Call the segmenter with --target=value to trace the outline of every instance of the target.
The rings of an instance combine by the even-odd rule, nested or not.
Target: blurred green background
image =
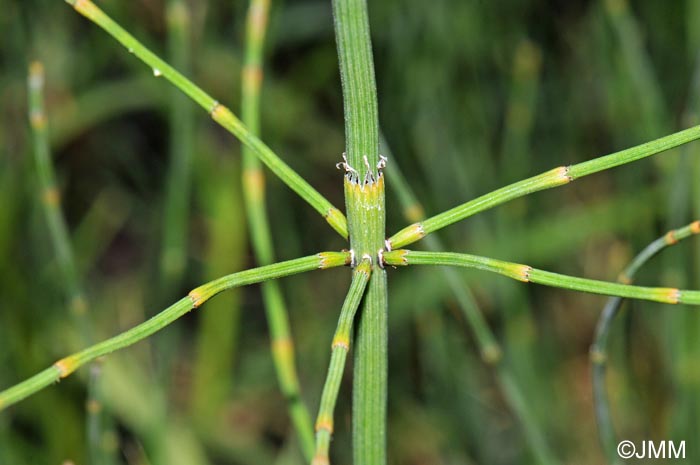
[[[11,386],[82,346],[75,319],[70,316],[39,201],[27,122],[26,68],[32,58],[45,62],[47,105],[53,155],[76,258],[86,289],[95,340],[101,340],[144,320],[206,280],[254,265],[245,223],[240,186],[240,144],[201,111],[195,111],[185,269],[173,286],[163,286],[159,264],[164,225],[163,207],[172,142],[171,87],[114,41],[59,0],[3,0],[0,29],[0,388]],[[700,2],[550,1],[383,0],[369,3],[382,131],[391,150],[390,162],[398,164],[430,215],[503,185],[559,165],[572,164],[665,135],[700,121]],[[107,424],[101,441],[117,464],[303,463],[274,372],[259,287],[222,295],[148,340],[107,358],[101,363]],[[441,273],[418,268],[390,270],[389,458],[394,464],[536,464],[491,370],[480,359],[473,337]],[[579,276],[613,281],[632,256],[661,233],[700,218],[700,145],[690,146],[521,199],[448,228],[440,234],[449,250],[476,253]],[[588,350],[604,297],[524,285],[488,274],[459,271],[496,333],[536,420],[562,464],[604,463],[595,428]],[[343,111],[330,1],[273,1],[262,100],[262,139],[336,205],[343,206],[341,173],[334,168],[343,151]],[[612,327],[608,384],[618,436],[632,440],[687,440],[687,463],[700,463],[700,316],[691,308],[633,302]],[[86,368],[79,373],[0,413],[0,464],[85,464]],[[314,415],[326,373],[331,339],[350,273],[341,269],[284,279],[304,400]],[[189,1],[192,55],[190,77],[212,95],[238,112],[246,1]],[[319,216],[278,181],[268,176],[268,200],[277,257],[282,260],[345,246]],[[168,60],[165,0],[100,1],[99,6],[156,52]],[[664,253],[639,273],[639,284],[700,289],[700,246],[691,240]],[[332,453],[336,463],[351,463],[350,373],[347,369],[340,396]],[[407,224],[387,177],[388,233]]]

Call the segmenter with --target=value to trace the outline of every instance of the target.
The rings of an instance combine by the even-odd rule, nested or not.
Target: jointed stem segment
[[[271,338],[272,355],[281,389],[287,400],[290,417],[299,439],[304,455],[309,461],[313,454],[314,444],[313,429],[309,412],[302,400],[295,361],[294,346],[289,326],[288,312],[280,286],[276,281],[262,282],[262,291]],[[263,71],[263,49],[270,4],[269,0],[252,0],[248,9],[246,47],[242,79],[242,119],[252,134],[259,135],[260,119],[259,105]],[[243,150],[243,162],[242,183],[250,235],[256,259],[259,264],[266,265],[275,261],[270,228],[266,211],[265,188],[265,179],[261,164],[251,149],[244,145]]]
[[[700,291],[690,290],[681,290],[673,288],[653,288],[614,283],[568,276],[536,269],[529,266],[474,255],[444,252],[424,252],[405,250],[398,250],[383,254],[387,264],[396,266],[413,265],[447,265],[474,268],[497,273],[524,282],[531,282],[549,286],[605,295],[616,296],[674,304],[681,303],[695,305],[700,305]]]
[[[341,382],[347,355],[349,350],[353,321],[372,271],[370,259],[364,259],[354,270],[351,285],[342,307],[337,327],[332,344],[332,353],[327,378],[324,386],[318,415],[316,423],[316,440],[315,453],[311,464],[316,465],[329,464],[329,447],[331,436],[333,432],[333,414]]]
[[[30,63],[28,80],[29,118],[33,141],[33,151],[40,193],[39,197],[48,228],[51,245],[55,252],[70,313],[80,329],[82,343],[89,346],[92,342],[90,319],[87,302],[76,265],[67,227],[61,208],[60,196],[55,177],[50,148],[44,97],[44,87],[45,77],[43,65],[39,62]],[[99,368],[96,366],[88,380],[86,405],[91,406],[87,411],[86,431],[88,456],[93,463],[103,462],[103,449],[100,442],[102,417],[101,413]]]
[[[567,167],[559,167],[533,177],[512,184],[496,190],[420,222],[408,226],[392,236],[389,241],[392,248],[400,248],[417,241],[428,234],[480,212],[494,207],[503,203],[528,194],[566,184],[576,179],[663,152],[670,149],[700,138],[700,126],[697,126],[663,137],[653,141],[585,162]]]
[[[33,150],[37,179],[37,186],[40,190],[39,197],[48,228],[52,247],[55,251],[60,274],[63,279],[68,301],[74,317],[80,322],[85,337],[89,334],[89,329],[85,319],[86,304],[80,283],[67,228],[61,209],[60,195],[56,182],[53,164],[51,158],[48,136],[47,118],[44,106],[43,90],[45,78],[43,65],[39,62],[34,62],[30,65],[28,81],[29,118],[33,141]]]
[[[388,310],[386,273],[380,266],[379,257],[385,246],[385,202],[384,179],[380,169],[384,164],[379,155],[379,137],[378,110],[368,12],[366,0],[332,0],[334,23],[343,93],[347,162],[354,167],[344,178],[344,183],[351,247],[358,259],[365,256],[371,256],[373,271],[362,306],[356,343],[353,385],[353,459],[355,465],[381,465],[386,463],[386,418],[388,351],[388,333],[387,328]]]
[[[85,364],[99,357],[131,345],[153,334],[171,323],[191,310],[198,307],[212,297],[225,290],[313,270],[341,266],[349,263],[350,257],[348,252],[324,252],[310,256],[278,263],[231,274],[205,284],[191,291],[188,295],[150,319],[120,334],[60,360],[50,367],[28,379],[0,393],[0,411],[9,406],[69,375]]]
[[[624,299],[620,297],[613,297],[608,300],[600,316],[596,327],[595,338],[590,350],[590,356],[592,367],[592,379],[595,408],[599,436],[605,453],[610,463],[616,463],[620,460],[616,449],[617,441],[611,419],[609,401],[606,393],[605,378],[607,363],[607,345],[610,329],[613,321],[619,312]],[[632,283],[635,274],[644,264],[664,249],[694,235],[700,235],[700,221],[696,221],[686,226],[670,231],[650,244],[636,256],[620,275],[618,279],[621,283],[628,284]]]
[[[176,70],[149,50],[89,0],[66,0],[78,12],[102,28],[135,55],[154,70],[154,74],[163,76],[211,114],[212,118],[250,148],[271,171],[323,216],[327,221],[342,237],[347,238],[347,221],[340,211],[283,161],[265,144],[258,138],[227,108],[218,102]]]

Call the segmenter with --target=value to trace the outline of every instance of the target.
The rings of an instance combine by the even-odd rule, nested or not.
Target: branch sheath
[[[515,183],[496,190],[420,222],[415,223],[401,230],[390,238],[389,242],[392,248],[403,247],[419,240],[428,234],[478,213],[489,209],[506,202],[535,192],[560,186],[579,178],[657,154],[700,138],[700,126],[697,126],[624,150],[575,165],[558,167],[536,176]]]
[[[334,429],[334,423],[333,416],[347,356],[350,346],[350,341],[354,318],[372,271],[370,261],[365,259],[354,270],[351,285],[342,307],[336,331],[331,346],[332,350],[328,373],[322,394],[316,425],[316,438],[315,453],[311,465],[327,465],[329,461],[329,450],[331,437]]]
[[[302,399],[295,360],[294,345],[289,326],[288,310],[279,283],[275,281],[262,282],[263,299],[270,331],[272,356],[281,390],[287,400],[289,412],[295,430],[299,438],[302,451],[307,460],[311,460],[314,448],[313,428],[310,414]],[[242,121],[250,130],[252,134],[260,135],[260,92],[263,79],[263,55],[270,5],[269,0],[251,0],[247,15],[246,45],[242,78]],[[244,145],[242,150],[243,158],[242,184],[246,210],[247,221],[256,261],[261,265],[273,263],[275,259],[265,196],[265,179],[261,163],[250,148]]]
[[[214,296],[225,290],[313,270],[342,266],[350,263],[350,254],[346,252],[323,252],[311,256],[295,259],[231,274],[205,284],[192,290],[188,295],[150,319],[118,335],[59,360],[50,367],[14,386],[0,392],[0,411],[59,380],[68,376],[80,367],[99,357],[129,346],[159,331],[191,310],[196,308]]]
[[[700,291],[690,290],[681,290],[673,288],[661,288],[645,287],[574,277],[536,269],[529,266],[474,255],[444,252],[424,252],[405,250],[398,250],[383,254],[386,264],[395,266],[414,265],[440,265],[455,266],[478,269],[497,273],[522,282],[531,282],[548,286],[604,295],[615,296],[674,304],[680,303],[694,305],[700,305]]]
[[[66,0],[78,12],[99,26],[145,63],[153,69],[154,76],[162,76],[173,84],[208,112],[214,120],[250,148],[271,171],[325,218],[328,223],[343,237],[347,239],[347,221],[344,215],[282,160],[265,144],[248,129],[230,110],[215,100],[204,91],[148,49],[89,0]]]
[[[619,463],[619,458],[616,448],[618,443],[611,418],[609,401],[606,391],[605,378],[607,366],[607,344],[612,323],[619,312],[624,299],[620,297],[613,297],[608,300],[599,318],[596,328],[594,341],[591,347],[590,354],[592,369],[592,379],[596,418],[598,425],[598,432],[604,452],[610,463]],[[627,284],[631,283],[638,270],[650,259],[667,247],[691,236],[700,234],[700,221],[696,221],[686,226],[670,231],[650,244],[638,254],[619,276],[618,281]]]

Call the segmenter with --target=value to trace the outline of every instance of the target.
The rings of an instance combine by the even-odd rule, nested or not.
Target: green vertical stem
[[[350,243],[356,263],[365,257],[372,261],[373,271],[361,311],[355,356],[353,395],[353,441],[354,461],[356,465],[380,465],[386,462],[386,416],[388,348],[387,321],[387,280],[378,255],[384,250],[385,228],[384,179],[381,169],[383,164],[378,151],[379,138],[376,87],[366,0],[333,0],[334,22],[343,94],[347,161],[342,165],[346,170],[344,181]]]
[[[160,297],[168,300],[180,284],[186,265],[188,245],[188,224],[191,177],[191,159],[194,135],[194,108],[190,100],[177,89],[172,87],[171,92],[169,130],[170,158],[168,167],[160,261],[159,265],[161,285]],[[174,66],[187,74],[190,72],[191,50],[190,14],[185,0],[169,0],[166,11],[168,30],[168,53]]]
[[[44,102],[44,89],[45,75],[43,65],[39,62],[30,63],[28,82],[29,119],[33,141],[33,149],[38,185],[38,195],[49,232],[51,245],[55,252],[60,275],[63,279],[63,285],[70,313],[78,326],[83,344],[91,344],[91,326],[87,303],[78,274],[66,223],[61,210],[60,192],[57,185],[50,150],[48,134],[47,119]],[[98,370],[88,378],[86,405],[87,414],[86,427],[86,440],[89,463],[96,465],[103,464],[107,459],[100,443],[102,432],[102,405],[100,399]]]
[[[314,443],[313,432],[310,414],[301,396],[295,359],[293,340],[290,332],[288,312],[279,283],[271,281],[262,284],[263,298],[270,330],[272,355],[280,387],[287,401],[290,416],[306,459],[310,460],[313,453]],[[269,0],[252,0],[248,9],[247,22],[246,47],[242,77],[242,120],[253,135],[260,136],[260,91],[263,78],[263,55],[270,5]],[[275,259],[270,227],[266,211],[265,186],[264,174],[261,163],[250,148],[243,145],[243,169],[242,174],[243,190],[250,235],[256,259],[259,265],[272,264]]]
[[[375,269],[371,277],[362,308],[363,313],[359,323],[358,336],[356,342],[356,348],[353,391],[353,455],[355,464],[382,464],[386,463],[387,368],[388,351],[387,340],[387,310],[388,305],[386,272],[382,269]]]

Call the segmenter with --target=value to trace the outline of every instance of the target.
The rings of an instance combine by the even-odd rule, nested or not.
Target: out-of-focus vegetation
[[[42,59],[46,70],[48,122],[63,208],[92,318],[92,340],[101,340],[144,320],[206,280],[254,265],[242,207],[240,144],[200,112],[194,116],[185,263],[181,278],[164,284],[161,258],[169,161],[176,142],[171,86],[59,0],[9,1],[0,16],[0,119],[0,389],[10,386],[83,346],[80,328],[68,309],[63,282],[42,214],[27,122],[26,71],[29,60]],[[429,215],[553,166],[575,163],[664,135],[700,121],[700,8],[697,2],[553,1],[482,2],[388,0],[369,4],[382,130],[392,154]],[[108,463],[148,464],[303,463],[274,371],[259,287],[224,294],[145,342],[106,358],[101,364],[103,412],[101,443]],[[536,463],[491,369],[481,361],[474,339],[443,276],[432,268],[390,271],[389,457],[391,463]],[[555,191],[534,194],[440,231],[447,249],[481,254],[574,275],[613,281],[634,254],[666,230],[700,218],[700,147],[692,144],[660,156],[592,176]],[[563,464],[603,463],[595,426],[588,350],[604,297],[523,285],[487,274],[459,271],[504,347],[505,356],[550,447]],[[343,113],[330,1],[272,2],[261,103],[263,140],[336,205],[343,205],[341,175],[335,168],[343,150]],[[700,434],[700,317],[695,309],[631,302],[611,328],[608,385],[614,423],[621,439],[687,440],[688,463],[700,461],[692,441]],[[86,389],[90,370],[86,370],[0,413],[0,464],[86,463]],[[285,279],[280,283],[289,308],[303,400],[313,413],[317,408],[330,354],[329,347],[350,273],[337,270]],[[247,1],[190,2],[190,78],[238,112]],[[268,208],[277,258],[286,259],[345,246],[319,216],[280,182],[268,176]],[[169,59],[166,1],[100,1],[101,7],[159,54]],[[700,289],[700,246],[692,240],[665,252],[638,273],[639,284]],[[350,381],[346,378],[340,393],[332,453],[337,463],[350,463]],[[406,224],[388,177],[387,227],[390,234]]]

